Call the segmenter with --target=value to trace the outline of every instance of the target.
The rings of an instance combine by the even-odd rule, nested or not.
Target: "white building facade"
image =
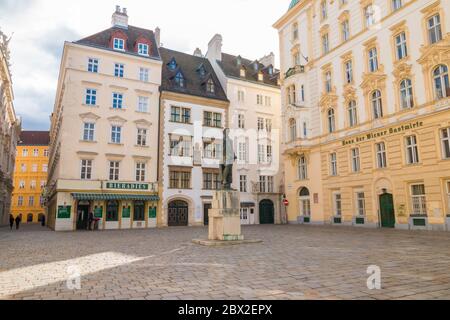
[[[274,68],[274,57],[272,53],[258,60],[251,60],[228,54],[222,52],[222,35],[215,35],[209,43],[206,56],[212,65],[230,101],[228,120],[233,136],[237,161],[233,171],[233,188],[241,192],[241,218],[242,224],[266,224],[283,223],[286,210],[282,204],[282,197],[284,193],[282,167],[280,159],[281,119],[281,96],[279,84],[279,71]]]
[[[161,83],[161,61],[158,48],[159,30],[153,31],[128,25],[127,11],[118,7],[113,15],[111,28],[73,43],[65,43],[61,64],[54,110],[51,118],[49,172],[46,194],[49,226],[58,231],[73,230],[86,230],[89,226],[89,216],[99,220],[99,229],[156,228],[159,202],[157,178],[159,99],[159,87]]]
[[[227,125],[227,116],[229,103],[218,79],[208,60],[198,55],[191,55],[167,49],[160,48],[163,64],[160,111],[160,175],[162,214],[162,226],[198,226],[209,225],[208,213],[211,206],[214,191],[221,187],[219,170],[222,154],[223,132]]]

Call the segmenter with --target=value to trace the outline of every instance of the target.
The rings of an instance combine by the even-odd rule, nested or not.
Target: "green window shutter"
[[[157,215],[157,208],[155,207],[150,207],[149,210],[149,218],[152,219],[156,219]]]

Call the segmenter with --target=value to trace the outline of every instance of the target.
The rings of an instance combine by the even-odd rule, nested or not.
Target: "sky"
[[[287,10],[290,0],[79,0],[75,1],[59,0],[0,0],[0,29],[8,35],[13,35],[10,44],[15,109],[17,114],[22,117],[22,130],[49,130],[50,123],[49,118],[53,110],[61,57],[64,41],[75,41],[108,28],[111,24],[111,17],[116,5],[128,8],[129,24],[153,30],[158,26],[161,30],[161,42],[166,47],[191,54],[198,47],[206,54],[208,41],[218,32],[223,36],[223,52],[239,55],[252,60],[260,58],[273,51],[278,62],[279,54],[279,43],[277,31],[271,27]]]

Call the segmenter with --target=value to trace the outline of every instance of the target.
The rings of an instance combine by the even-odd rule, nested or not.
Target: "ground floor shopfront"
[[[157,193],[157,189],[154,185],[142,183],[88,182],[84,189],[82,186],[84,183],[76,182],[77,187],[70,190],[57,190],[48,200],[48,226],[56,231],[66,231],[87,230],[95,225],[90,224],[90,218],[98,221],[98,230],[136,229],[145,228],[157,228],[157,223],[159,200]],[[60,181],[59,185],[68,184],[74,184],[67,181]],[[96,186],[100,186],[100,188],[92,188]]]
[[[377,227],[419,230],[450,230],[450,110],[446,108],[418,116],[347,136],[341,139],[330,137],[320,144],[292,149],[285,154],[285,160],[287,188],[287,196],[289,201],[288,218],[290,223],[300,223],[346,225],[361,227]]]

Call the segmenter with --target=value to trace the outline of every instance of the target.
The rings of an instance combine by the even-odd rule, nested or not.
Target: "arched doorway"
[[[33,214],[31,213],[30,212],[27,216],[27,223],[32,223],[33,221]]]
[[[395,228],[395,212],[393,199],[393,195],[388,193],[383,193],[385,194],[380,195],[380,209],[381,227],[386,228]]]
[[[42,222],[43,218],[44,220],[45,215],[42,213],[41,212],[38,216],[38,222]]]
[[[275,214],[274,205],[272,201],[270,200],[262,200],[260,203],[259,208],[260,224],[274,224],[275,220]]]
[[[301,217],[305,217],[310,218],[311,216],[311,205],[310,194],[309,190],[305,187],[303,187],[299,192],[299,214]]]
[[[188,216],[189,210],[188,203],[184,201],[180,200],[176,200],[171,202],[170,201],[168,208],[168,225],[171,226],[188,226]]]

